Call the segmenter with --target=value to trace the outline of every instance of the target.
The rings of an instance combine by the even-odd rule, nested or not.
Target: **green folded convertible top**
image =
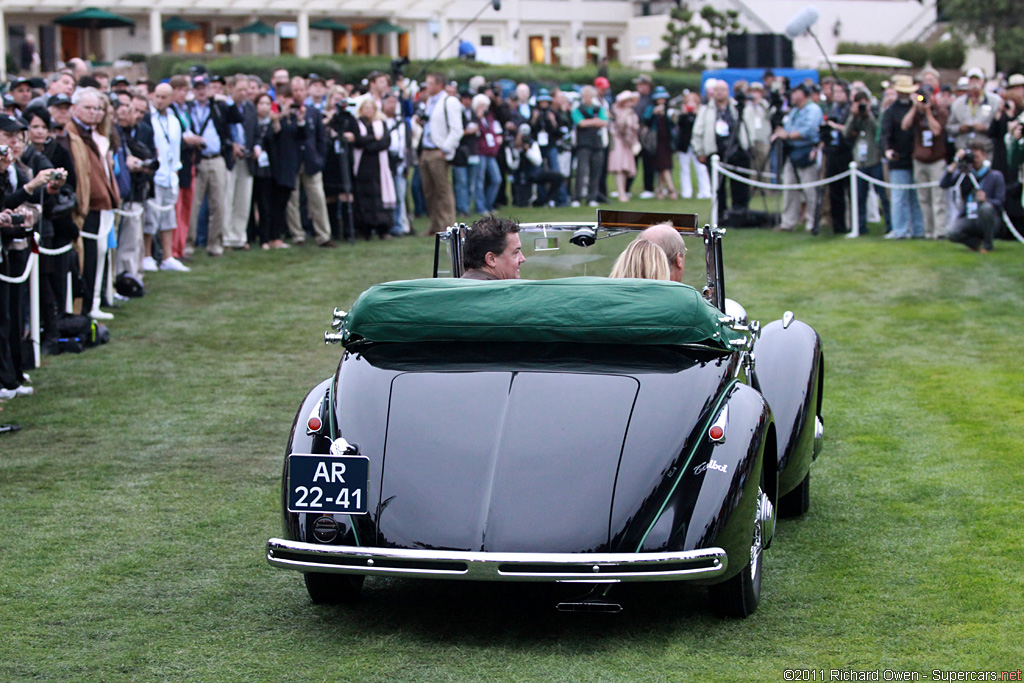
[[[373,286],[360,296],[345,317],[341,332],[347,349],[369,342],[515,342],[546,343],[555,342],[654,345],[702,345],[729,350],[729,341],[741,335],[719,323],[720,312],[691,287],[673,282],[648,280],[579,277],[539,281],[510,280],[482,281],[463,279],[426,279],[391,282]]]

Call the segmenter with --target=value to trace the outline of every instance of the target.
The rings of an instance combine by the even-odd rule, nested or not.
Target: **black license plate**
[[[324,455],[290,454],[289,459],[288,496],[288,511],[327,514],[366,514],[367,507],[368,457],[356,455],[333,456]]]

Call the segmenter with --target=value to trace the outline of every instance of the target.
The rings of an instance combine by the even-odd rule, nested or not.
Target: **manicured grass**
[[[812,474],[812,509],[803,519],[783,521],[767,557],[763,602],[756,615],[740,622],[714,616],[701,589],[663,584],[623,590],[626,612],[617,616],[558,614],[553,608],[556,591],[542,587],[369,580],[362,604],[352,609],[311,606],[299,574],[271,569],[264,560],[265,539],[280,534],[279,481],[284,445],[297,404],[312,385],[332,372],[340,351],[321,342],[333,306],[345,308],[372,282],[429,275],[434,243],[421,237],[340,247],[228,254],[216,261],[198,256],[192,274],[156,273],[147,277],[147,296],[117,310],[110,346],[49,360],[33,374],[38,395],[6,403],[0,420],[22,422],[23,432],[0,437],[0,680],[119,681],[551,681],[782,680],[785,668],[953,670],[1017,670],[1021,665],[1020,633],[1024,624],[1024,475],[1020,463],[1024,431],[1024,376],[1019,359],[1024,342],[1024,246],[1000,242],[989,256],[943,242],[900,242],[733,230],[726,236],[727,292],[764,323],[790,309],[821,332],[826,353],[825,446]],[[708,211],[708,202],[631,203],[634,208]],[[591,209],[559,210],[557,218],[577,221],[594,216]],[[524,221],[555,217],[547,210],[514,211]],[[691,245],[690,270],[701,266],[699,245]]]

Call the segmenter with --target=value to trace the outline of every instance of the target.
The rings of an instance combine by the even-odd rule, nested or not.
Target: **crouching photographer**
[[[948,237],[949,241],[962,243],[972,250],[987,253],[993,250],[993,240],[999,228],[1005,199],[1005,180],[1000,172],[991,168],[990,159],[992,144],[988,139],[974,139],[966,149],[958,151],[940,182],[942,188],[957,187],[958,191],[960,212]]]
[[[26,272],[31,252],[32,234],[39,224],[40,212],[37,206],[41,206],[43,215],[55,208],[65,180],[63,169],[52,169],[43,155],[28,154],[42,168],[36,172],[21,160],[25,147],[27,125],[18,117],[0,114],[0,212],[0,270],[0,326],[0,398],[5,399],[31,394],[33,389],[26,386],[25,363],[22,353],[25,313],[23,303],[27,286],[27,281],[19,281]]]

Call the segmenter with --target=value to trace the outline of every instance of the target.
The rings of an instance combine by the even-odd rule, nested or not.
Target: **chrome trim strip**
[[[814,429],[814,438],[812,459],[816,459],[820,453],[822,446],[824,426],[820,416],[815,416]]]
[[[537,581],[603,583],[706,579],[716,577],[725,572],[728,562],[725,550],[718,548],[679,552],[641,553],[504,553],[382,548],[315,544],[272,538],[267,543],[267,560],[272,566],[308,572],[334,573],[489,581]]]

